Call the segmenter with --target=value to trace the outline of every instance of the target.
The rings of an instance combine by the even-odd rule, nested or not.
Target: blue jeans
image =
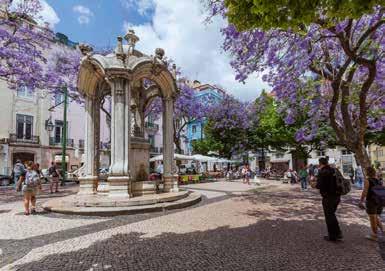
[[[303,177],[300,179],[301,183],[301,188],[303,189],[307,189],[307,178],[305,177]]]
[[[16,190],[16,186],[18,181],[20,177],[20,175],[14,175],[14,180],[13,178],[14,184],[13,185]]]
[[[356,182],[356,184],[357,188],[362,189],[363,187],[363,178],[361,177],[357,177]]]

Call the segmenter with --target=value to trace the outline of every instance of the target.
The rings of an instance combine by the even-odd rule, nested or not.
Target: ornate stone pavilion
[[[99,161],[98,146],[99,139],[100,105],[101,101],[106,95],[110,95],[112,99],[111,122],[111,157],[110,174],[108,178],[108,195],[112,197],[117,196],[129,197],[143,194],[144,184],[136,179],[138,175],[140,167],[148,169],[149,151],[149,145],[144,138],[144,114],[146,107],[156,97],[161,97],[163,104],[163,131],[164,173],[164,192],[178,192],[177,178],[173,177],[172,166],[174,152],[173,141],[173,110],[174,100],[178,92],[176,85],[174,72],[170,72],[164,59],[164,50],[159,48],[155,50],[155,56],[148,56],[136,50],[135,45],[140,39],[130,30],[124,38],[129,45],[123,45],[123,37],[118,37],[117,46],[114,53],[105,56],[98,54],[92,54],[91,48],[84,46],[80,47],[85,56],[82,61],[78,79],[78,91],[84,96],[86,112],[85,162],[86,168],[86,177],[80,179],[80,187],[79,194],[94,194],[98,176]]]
[[[109,215],[122,214],[179,208],[191,205],[199,201],[201,197],[197,192],[179,191],[177,177],[172,173],[174,152],[173,133],[173,111],[174,101],[178,93],[175,77],[175,67],[170,72],[164,59],[164,50],[159,48],[155,50],[155,56],[148,56],[135,49],[135,44],[140,40],[133,31],[129,31],[124,38],[128,44],[123,46],[123,37],[118,37],[116,50],[109,55],[93,54],[92,48],[86,45],[81,45],[80,49],[84,56],[81,63],[78,79],[78,89],[85,101],[86,118],[85,131],[85,157],[86,176],[78,179],[80,184],[78,194],[52,200],[43,205],[46,210],[63,213],[93,215]],[[143,179],[143,171],[148,171],[149,165],[149,142],[144,138],[145,108],[157,97],[161,97],[163,105],[163,153],[164,161],[163,188],[159,191],[156,184]],[[97,189],[98,183],[100,123],[100,110],[101,102],[106,95],[111,96],[111,163],[106,189]]]

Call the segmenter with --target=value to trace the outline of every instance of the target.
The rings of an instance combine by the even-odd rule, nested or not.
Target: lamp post
[[[50,117],[47,121],[46,119],[46,123],[45,127],[46,129],[49,133],[53,131],[54,125],[52,122],[52,118]]]
[[[61,160],[62,168],[62,183],[60,184],[64,185],[65,184],[66,176],[66,155],[67,135],[67,105],[68,95],[68,91],[66,86],[63,87],[64,98],[64,102],[63,119],[63,127],[62,146],[62,162]]]

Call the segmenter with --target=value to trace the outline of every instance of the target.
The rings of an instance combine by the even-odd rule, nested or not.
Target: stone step
[[[186,197],[174,201],[168,202],[161,202],[153,204],[143,205],[115,207],[83,207],[75,206],[68,201],[66,205],[64,201],[51,201],[44,204],[43,207],[46,211],[56,212],[57,213],[77,215],[92,216],[109,216],[126,215],[142,213],[153,212],[161,212],[167,210],[178,209],[187,207],[195,204],[201,201],[201,194],[194,192],[189,192]]]

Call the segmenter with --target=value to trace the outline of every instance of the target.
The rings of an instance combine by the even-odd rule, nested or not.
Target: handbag
[[[309,181],[310,185],[312,188],[316,188],[317,182],[317,178],[315,176],[311,176]]]

